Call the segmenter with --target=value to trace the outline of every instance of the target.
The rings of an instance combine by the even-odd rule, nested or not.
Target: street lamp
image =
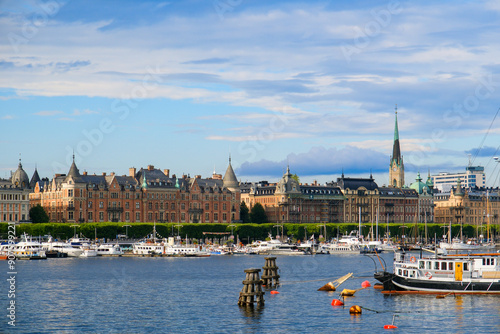
[[[123,227],[126,227],[126,236],[128,240],[128,227],[131,227],[131,225],[123,225]]]
[[[76,237],[76,227],[79,227],[79,225],[71,225],[71,227],[74,227],[74,237]]]

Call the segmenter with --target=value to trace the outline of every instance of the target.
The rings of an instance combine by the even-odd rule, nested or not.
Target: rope
[[[331,278],[319,279],[314,280],[296,281],[286,281],[284,282],[280,281],[280,285],[291,284],[307,283],[312,282],[326,281],[330,282],[330,281],[338,279],[339,278],[332,277]],[[365,274],[374,271],[367,271],[365,272],[359,272],[361,273],[354,275],[354,274],[350,277],[353,278],[365,278],[369,277],[372,278],[373,276],[374,275],[368,276],[360,276],[360,274]]]
[[[482,141],[475,153],[474,156],[471,161],[471,163],[472,165],[477,157],[478,157],[479,153],[481,150],[488,135],[495,120],[500,111],[500,108],[499,108],[496,113],[487,131],[484,136]]]
[[[422,313],[422,311],[398,311],[388,310],[380,311],[372,309],[366,307],[360,306],[360,308],[377,313],[409,313],[407,314],[414,313]]]

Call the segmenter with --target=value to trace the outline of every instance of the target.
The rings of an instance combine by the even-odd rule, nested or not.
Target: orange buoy
[[[394,325],[386,325],[385,324],[384,329],[397,329],[398,327]]]
[[[390,325],[386,325],[385,324],[384,329],[397,329],[398,327],[394,325],[395,318],[398,316],[395,314],[393,316],[392,323]]]
[[[333,299],[331,303],[332,306],[343,306],[344,304],[343,302],[337,299]]]
[[[279,294],[279,292],[275,290],[273,290],[269,292],[271,293],[269,294]]]
[[[367,281],[362,282],[361,286],[364,288],[371,287],[371,286],[370,282],[366,280]]]
[[[350,314],[361,314],[362,312],[362,310],[360,306],[356,305],[355,305],[351,307],[349,311]]]

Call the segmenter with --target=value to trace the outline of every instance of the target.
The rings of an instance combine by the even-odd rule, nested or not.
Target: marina
[[[19,293],[17,297],[19,321],[16,329],[22,332],[31,332],[35,323],[39,333],[65,332],[78,333],[154,332],[163,333],[196,333],[200,332],[237,333],[257,333],[351,332],[364,333],[383,332],[385,325],[390,324],[396,314],[395,324],[403,332],[429,333],[433,332],[450,333],[476,331],[483,333],[499,332],[500,296],[451,295],[441,300],[429,295],[385,295],[371,287],[360,290],[361,284],[368,279],[374,285],[373,273],[382,267],[376,258],[358,253],[326,256],[276,256],[275,264],[279,269],[279,286],[273,289],[263,288],[265,304],[262,308],[238,307],[238,298],[245,275],[244,271],[250,268],[262,268],[267,266],[266,256],[211,256],[207,258],[185,257],[106,257],[49,259],[45,261],[20,261],[18,265],[17,288]],[[333,292],[316,291],[324,284],[345,275],[348,271],[354,274]],[[351,297],[343,297],[344,306],[331,306],[332,299],[342,299],[339,294],[344,288],[358,291]],[[394,253],[380,253],[382,263],[392,264]],[[363,314],[351,315],[348,310],[356,304]],[[33,300],[37,300],[37,308],[28,307]],[[7,296],[2,295],[0,300],[4,305]],[[3,321],[0,330],[7,328]],[[111,301],[116,307],[107,307]],[[277,289],[280,294],[270,294]]]

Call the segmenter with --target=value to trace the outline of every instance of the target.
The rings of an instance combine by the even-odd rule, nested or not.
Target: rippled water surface
[[[331,302],[339,293],[318,292],[317,289],[331,280],[353,271],[354,277],[342,284],[340,288],[358,289],[363,281],[376,282],[372,277],[376,265],[380,269],[379,261],[360,255],[337,256],[319,255],[294,257],[278,256],[276,262],[280,270],[282,284],[277,295],[265,294],[265,307],[248,311],[237,306],[237,302],[245,277],[244,269],[261,268],[265,265],[265,256],[213,256],[209,258],[129,258],[49,259],[45,261],[18,261],[16,281],[16,328],[8,327],[7,310],[1,319],[0,332],[45,333],[303,333],[384,333],[384,325],[392,323],[394,313],[398,315],[395,321],[399,333],[500,333],[500,296],[463,296],[438,299],[434,296],[385,296],[372,288],[357,291],[355,297],[345,298],[346,307],[332,307]],[[2,282],[0,298],[2,309],[6,310],[8,286],[5,278]],[[362,315],[351,316],[348,309],[353,305],[362,306]],[[393,254],[382,254],[389,265]],[[5,263],[3,276],[7,278],[7,267]]]

